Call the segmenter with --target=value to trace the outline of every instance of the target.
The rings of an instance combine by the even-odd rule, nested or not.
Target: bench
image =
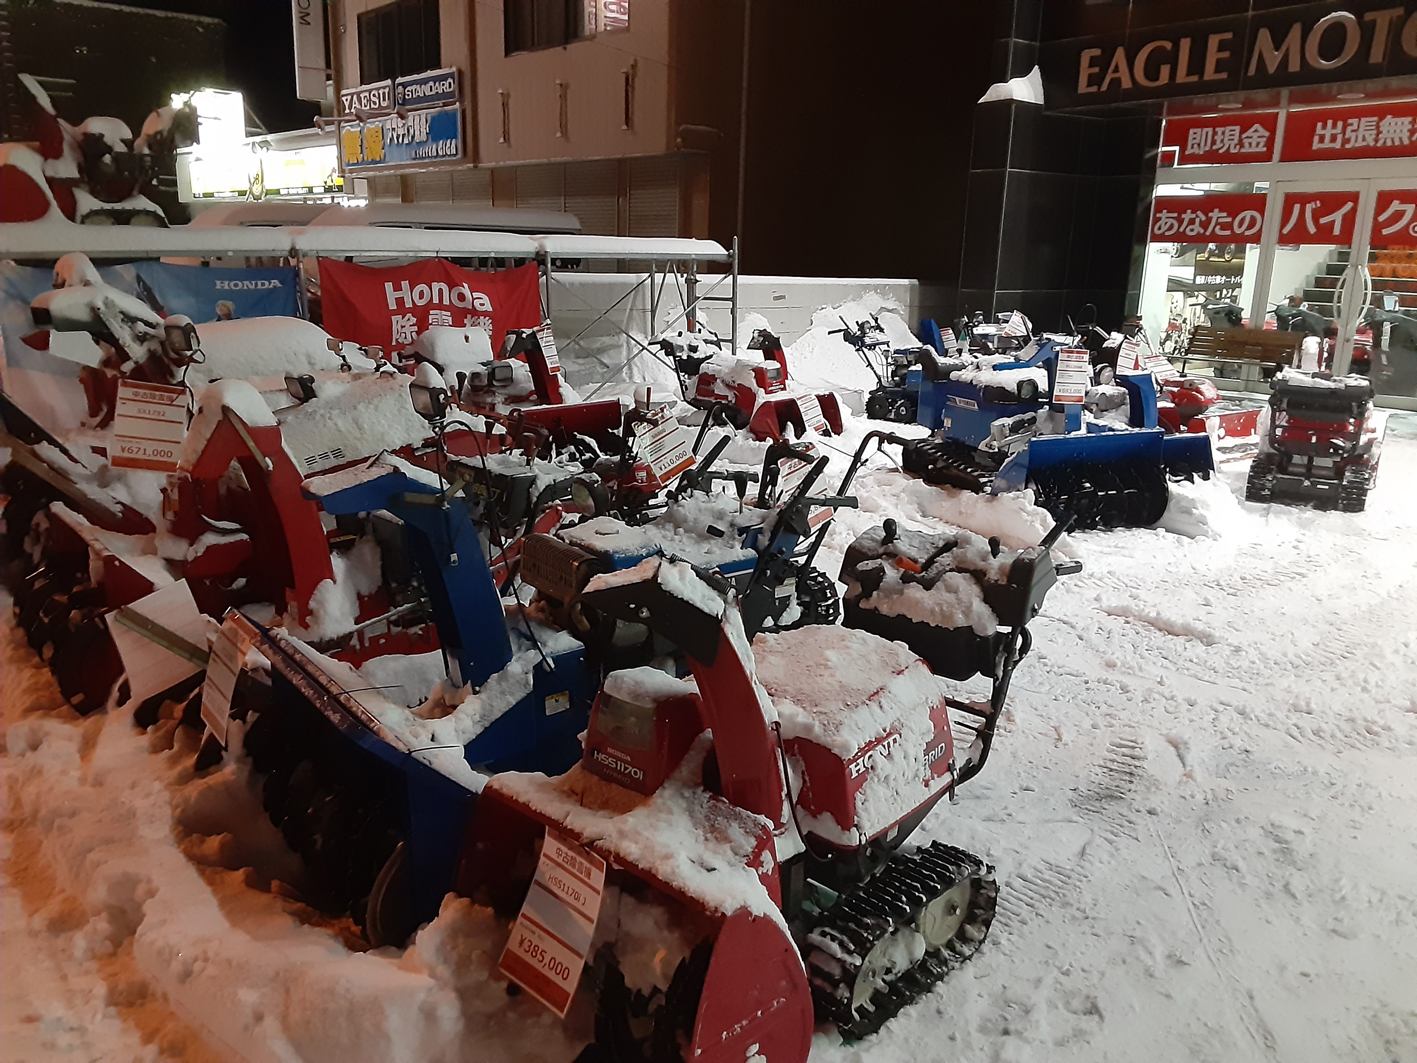
[[[1276,368],[1294,364],[1294,358],[1304,337],[1302,332],[1237,328],[1225,329],[1202,325],[1195,328],[1181,357],[1181,371],[1183,375],[1188,361],[1231,364],[1256,364]]]

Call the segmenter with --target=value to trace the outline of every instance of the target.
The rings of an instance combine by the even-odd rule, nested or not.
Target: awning
[[[534,260],[539,246],[532,238],[512,233],[445,229],[419,229],[378,226],[313,225],[306,228],[292,230],[294,249],[305,256],[501,258]]]
[[[648,262],[730,262],[731,254],[715,241],[677,238],[651,238],[578,235],[546,235],[535,239],[545,256],[554,259],[613,259]]]
[[[72,252],[81,252],[97,259],[141,259],[171,257],[217,258],[229,255],[279,257],[291,254],[292,241],[289,229],[264,227],[202,227],[180,226],[168,228],[138,225],[106,226],[42,221],[0,224],[0,256],[24,259],[54,259]]]

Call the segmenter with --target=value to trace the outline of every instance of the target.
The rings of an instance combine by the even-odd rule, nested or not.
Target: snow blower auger
[[[689,660],[693,683],[644,667],[608,675],[593,710],[581,763],[559,778],[519,774],[495,775],[482,790],[456,888],[509,917],[528,896],[536,847],[547,831],[606,860],[605,900],[588,949],[588,981],[598,996],[595,1039],[581,1060],[681,1059],[719,1063],[762,1057],[780,1063],[805,1060],[815,1022],[833,1023],[847,1039],[869,1034],[979,948],[993,919],[996,891],[991,868],[969,853],[937,842],[908,852],[901,845],[972,764],[956,765],[948,706],[928,666],[903,646],[864,631],[818,626],[759,636],[750,650],[734,595],[723,579],[679,561],[657,558],[592,580],[583,598],[606,616],[647,625],[672,639]],[[536,992],[555,976],[573,994],[577,984],[532,946],[522,960],[546,967],[523,981]]]
[[[1354,375],[1343,377],[1285,369],[1272,380],[1269,407],[1262,419],[1260,451],[1251,464],[1246,486],[1246,499],[1251,502],[1306,501],[1336,506],[1346,512],[1362,512],[1376,480],[1388,413],[1373,408],[1373,384],[1365,377]]]
[[[274,706],[256,717],[244,737],[256,770],[265,773],[266,810],[310,869],[318,885],[319,906],[334,913],[349,912],[374,944],[400,944],[415,927],[433,917],[450,884],[465,815],[483,774],[501,770],[563,770],[578,760],[593,687],[584,670],[582,645],[562,633],[517,623],[506,615],[465,499],[450,496],[443,481],[393,456],[383,456],[364,467],[306,480],[306,492],[332,516],[387,511],[399,519],[429,602],[452,689],[471,684],[472,694],[429,719],[386,701],[357,674],[285,636],[245,624],[256,648],[271,663]]]

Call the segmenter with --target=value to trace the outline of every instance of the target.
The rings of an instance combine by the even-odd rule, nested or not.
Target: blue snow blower
[[[1148,526],[1160,520],[1169,499],[1168,476],[1208,476],[1214,467],[1209,437],[1203,434],[1167,435],[1158,423],[1156,385],[1151,374],[1119,375],[1116,383],[1088,388],[1086,404],[1052,402],[1061,348],[1069,345],[1067,338],[1046,336],[1028,343],[1011,358],[945,351],[924,355],[912,373],[920,373],[917,422],[932,431],[932,436],[904,447],[904,469],[930,483],[995,494],[1031,488],[1039,504],[1059,520],[1069,514],[1078,529],[1123,526]],[[939,337],[939,330],[922,326],[924,336]]]
[[[434,917],[452,881],[464,827],[476,799],[478,775],[510,770],[561,773],[579,760],[594,684],[585,672],[583,646],[543,645],[547,633],[508,620],[467,503],[413,470],[389,464],[383,473],[326,491],[307,481],[326,512],[335,515],[386,511],[403,523],[405,547],[418,571],[454,686],[467,683],[491,701],[529,667],[532,689],[500,712],[491,704],[483,711],[490,717],[465,744],[415,744],[375,716],[307,649],[283,634],[245,622],[256,649],[271,663],[273,705],[255,717],[245,737],[245,748],[264,780],[265,809],[309,871],[306,900],[328,913],[349,914],[372,944],[401,944],[418,925]]]

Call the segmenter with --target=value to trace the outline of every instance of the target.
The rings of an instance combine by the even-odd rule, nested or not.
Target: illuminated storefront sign
[[[258,200],[275,197],[340,195],[344,191],[336,147],[333,143],[286,150],[261,150],[258,142],[215,151],[194,150],[189,157],[188,178],[193,199],[245,199]]]
[[[341,94],[341,118],[338,141],[340,166],[347,171],[386,168],[460,159],[463,154],[460,84],[457,68],[447,68],[344,90]]]

